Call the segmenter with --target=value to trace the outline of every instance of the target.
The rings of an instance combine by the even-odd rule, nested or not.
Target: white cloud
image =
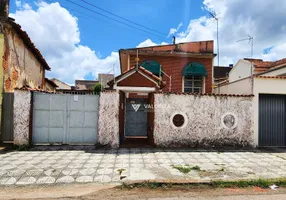
[[[16,0],[15,3],[16,7],[19,8],[20,8],[22,4],[21,0]]]
[[[166,45],[169,43],[163,42],[159,44],[155,43],[150,39],[146,39],[146,40],[142,42],[138,45],[137,44],[137,48],[144,47],[153,46],[162,45]]]
[[[168,36],[169,38],[172,34],[173,35],[179,31],[179,30],[183,25],[182,21],[180,24],[179,22],[179,26],[178,24],[177,28],[171,28],[169,32]]]
[[[154,46],[159,45],[151,41],[151,39],[146,39],[146,40],[140,43],[137,47],[137,48],[142,47]]]
[[[254,37],[254,46],[253,57],[262,58],[269,60],[274,60],[286,57],[286,50],[285,46],[286,36],[286,27],[285,23],[286,13],[286,1],[282,0],[272,1],[265,1],[255,0],[251,1],[243,0],[234,0],[230,1],[220,0],[204,0],[204,5],[203,9],[206,11],[215,11],[219,19],[220,65],[227,65],[231,63],[235,63],[239,58],[250,57],[251,47],[247,41],[237,42],[235,41],[246,38],[250,35]],[[217,32],[215,20],[205,16],[191,20],[186,30],[176,33],[176,42],[182,42],[206,40],[215,40],[215,52],[217,52],[216,36]],[[263,54],[263,50],[273,46],[274,46],[267,54]],[[217,57],[215,60],[215,64],[217,64]]]
[[[52,3],[50,4],[42,2],[36,4],[37,8],[33,10],[30,5],[18,0],[16,2],[17,11],[11,15],[28,33],[33,41],[43,54],[52,68],[48,76],[59,78],[69,83],[73,83],[75,79],[79,79],[90,73],[96,77],[99,72],[108,72],[115,64],[116,73],[119,74],[119,61],[117,52],[111,52],[108,57],[103,58],[93,50],[88,47],[80,44],[80,33],[77,18],[70,13],[58,3]],[[234,64],[238,59],[250,56],[251,45],[246,41],[242,42],[235,42],[250,35],[254,37],[254,50],[253,57],[262,58],[266,60],[274,60],[286,57],[286,26],[284,20],[286,17],[286,1],[282,0],[270,1],[265,1],[255,0],[251,1],[245,0],[204,0],[203,10],[206,11],[214,10],[218,15],[219,21],[220,55],[220,65]],[[191,19],[186,29],[182,31],[182,23],[178,24],[177,28],[171,28],[169,32],[169,36],[173,34],[176,36],[176,43],[182,42],[206,40],[215,40],[215,54],[216,52],[216,21],[208,17],[207,14],[196,19]],[[166,42],[156,43],[149,38],[137,45],[137,47],[155,46],[167,44]],[[265,54],[263,50],[270,47],[274,47]]]
[[[272,48],[271,49],[267,54],[263,54],[262,57],[265,60],[277,60],[283,58],[285,58],[286,56],[286,42],[284,43],[283,43]]]
[[[116,73],[119,74],[119,60],[117,52],[111,52],[110,56],[101,59],[95,52],[95,51],[86,46],[80,45],[80,31],[79,31],[77,18],[69,13],[69,11],[62,7],[57,2],[49,4],[41,1],[40,3],[36,4],[37,8],[36,10],[32,10],[30,5],[24,5],[14,13],[9,15],[17,20],[15,21],[20,24],[25,31],[27,31],[32,40],[42,53],[53,70],[47,73],[47,76],[61,79],[61,80],[69,83],[73,83],[75,79],[83,79],[85,75],[89,74],[91,72],[95,78],[99,72],[105,73],[111,70],[115,65]]]

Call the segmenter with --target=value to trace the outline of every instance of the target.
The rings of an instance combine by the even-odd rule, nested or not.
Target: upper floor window
[[[208,75],[207,74],[205,67],[202,64],[194,62],[195,63],[190,63],[184,67],[183,72],[182,70],[183,82],[183,92],[198,93],[203,93],[204,91],[204,77]]]
[[[197,93],[202,93],[203,91],[203,77],[201,76],[185,76],[184,79],[184,92]]]
[[[157,61],[151,60],[145,60],[147,61],[143,61],[140,66],[144,67],[147,70],[151,72],[155,75],[159,77],[161,75],[162,77],[162,74],[160,74],[161,68],[160,62],[159,64]]]

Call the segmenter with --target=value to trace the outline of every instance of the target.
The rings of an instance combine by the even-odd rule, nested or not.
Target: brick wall
[[[139,55],[140,63],[141,63],[146,60],[154,60],[158,62],[162,65],[162,70],[167,74],[172,76],[172,87],[171,91],[174,92],[182,92],[182,71],[183,69],[188,63],[193,62],[198,62],[205,66],[208,75],[207,76],[205,80],[205,92],[208,93],[212,93],[212,66],[212,58],[197,58],[183,57],[153,56]],[[168,92],[169,90],[169,79],[165,75],[162,80],[166,81],[166,85],[163,90],[164,91]],[[132,55],[130,57],[130,67],[134,66],[136,63],[135,58],[137,57]]]

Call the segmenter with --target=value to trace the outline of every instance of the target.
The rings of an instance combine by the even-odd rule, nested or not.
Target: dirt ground
[[[167,200],[201,199],[235,199],[242,200],[251,198],[252,200],[261,199],[286,199],[286,188],[278,188],[277,190],[263,189],[258,187],[242,188],[211,188],[206,186],[199,188],[198,187],[192,188],[185,186],[180,186],[164,189],[161,188],[157,189],[140,188],[130,189],[123,189],[114,185],[84,184],[72,184],[68,185],[59,185],[44,187],[0,187],[0,199],[11,200],[9,199],[22,200],[26,199],[33,200],[56,200],[54,199],[65,200],[117,200],[150,199],[155,200],[163,199]]]

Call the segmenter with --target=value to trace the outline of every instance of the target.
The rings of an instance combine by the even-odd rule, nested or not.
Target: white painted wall
[[[253,124],[252,97],[211,96],[168,94],[155,94],[155,102],[154,109],[155,113],[154,130],[154,141],[157,146],[168,147],[203,147],[248,146],[253,146]],[[231,130],[224,127],[221,120],[224,114],[231,112],[237,117],[237,126]],[[186,123],[182,128],[178,128],[172,125],[172,118],[177,112],[186,116]]]
[[[99,104],[99,109],[98,130],[98,140],[99,144],[109,146],[113,148],[118,148],[119,146],[119,93],[114,91],[110,91],[106,92],[102,92],[100,93]]]
[[[225,94],[254,94],[253,103],[254,125],[254,142],[255,146],[258,146],[258,137],[259,132],[258,128],[259,124],[259,94],[285,94],[286,96],[286,79],[272,78],[268,78],[254,77],[253,84],[253,93],[251,91],[251,78],[241,80],[227,84],[215,89],[215,93]],[[271,73],[263,74],[263,76],[271,76],[278,75],[281,71],[283,74],[282,69],[279,73],[278,70]]]
[[[229,82],[233,82],[238,80],[241,79],[251,76],[251,62],[243,59],[240,59],[235,65],[233,68],[229,73]]]
[[[254,78],[254,94],[253,102],[254,118],[254,142],[257,147],[258,145],[258,139],[259,127],[258,129],[259,123],[259,94],[285,94],[286,96],[286,79],[265,78],[256,78],[258,77]]]
[[[214,93],[219,94],[239,94],[248,95],[252,94],[251,79],[250,77],[248,78],[243,79],[233,82],[229,83],[225,85],[222,85],[214,89]]]

